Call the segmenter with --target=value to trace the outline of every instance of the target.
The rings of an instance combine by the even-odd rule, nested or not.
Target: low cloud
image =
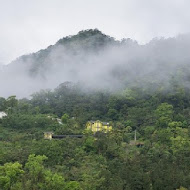
[[[186,72],[190,62],[190,56],[189,52],[190,46],[190,35],[188,34],[166,39],[162,38],[158,39],[154,39],[145,45],[139,45],[137,42],[130,39],[126,39],[122,41],[117,41],[95,30],[96,31],[92,35],[86,31],[84,38],[75,40],[76,36],[67,38],[69,39],[57,42],[56,45],[49,47],[34,54],[22,56],[8,65],[4,67],[0,74],[0,96],[5,96],[16,95],[19,97],[27,97],[31,94],[41,89],[52,89],[56,87],[61,83],[66,81],[79,82],[87,87],[97,89],[108,89],[112,91],[126,88],[137,84],[144,87],[151,84],[169,85],[170,79],[182,70]],[[186,81],[185,87],[189,86],[188,81]],[[101,41],[104,39],[108,41]]]

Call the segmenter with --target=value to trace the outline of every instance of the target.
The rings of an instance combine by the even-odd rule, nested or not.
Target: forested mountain
[[[0,110],[5,116],[0,119],[0,189],[5,190],[119,190],[185,190],[190,189],[190,95],[190,72],[189,68],[190,58],[189,52],[190,44],[189,35],[181,35],[175,38],[163,39],[155,39],[145,45],[140,45],[136,42],[129,39],[118,41],[95,30],[87,30],[60,40],[54,45],[33,54],[20,57],[5,68],[0,78],[2,97],[0,97]],[[98,120],[109,123],[113,128],[110,132],[106,133],[100,131],[94,134],[86,129],[86,122]],[[52,132],[57,135],[83,135],[82,138],[71,138],[47,140],[43,139],[43,132]],[[31,94],[30,98],[17,98],[14,94],[22,96]],[[3,96],[11,94],[8,98]]]
[[[90,190],[94,189],[111,190],[125,190],[148,189],[152,190],[167,189],[189,189],[190,179],[189,167],[190,149],[190,91],[173,83],[172,91],[166,93],[164,89],[164,93],[159,89],[153,93],[143,88],[132,87],[116,93],[103,91],[92,91],[86,92],[78,85],[70,83],[63,83],[53,91],[43,90],[37,93],[33,94],[31,100],[23,99],[18,100],[13,96],[6,99],[0,97],[0,110],[5,112],[9,115],[0,120],[0,189],[15,190],[19,189],[24,190],[36,189],[34,190],[50,190],[54,189],[61,190]],[[110,122],[114,129],[106,134],[100,131],[95,138],[90,131],[86,131],[85,123],[90,120],[98,120]],[[51,131],[58,135],[77,134],[83,134],[83,138],[79,139],[75,138],[44,140],[43,133],[47,131]],[[137,142],[134,141],[135,129],[137,133]],[[58,123],[56,118],[62,118],[62,124]],[[135,146],[139,144],[140,142],[141,146]]]
[[[0,92],[5,96],[15,94],[20,97],[27,96],[41,89],[54,88],[65,81],[78,82],[89,88],[96,89],[108,89],[112,91],[136,85],[145,87],[151,90],[164,85],[170,87],[171,79],[174,78],[183,86],[189,87],[189,66],[190,56],[188,51],[190,47],[190,35],[180,35],[175,38],[163,39],[154,39],[147,44],[143,45],[139,45],[137,42],[130,39],[125,39],[118,41],[110,37],[96,29],[94,30],[87,30],[79,32],[77,35],[65,37],[61,39],[54,45],[50,46],[46,49],[27,55],[22,56],[8,65],[0,75],[0,82],[4,84]],[[21,85],[23,91],[19,90]]]

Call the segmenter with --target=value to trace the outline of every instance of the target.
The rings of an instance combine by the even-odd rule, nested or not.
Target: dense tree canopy
[[[154,93],[141,88],[129,88],[121,92],[113,93],[102,91],[90,91],[86,92],[82,91],[78,85],[68,85],[68,83],[61,85],[53,91],[41,91],[32,95],[32,99],[17,99],[13,96],[6,99],[0,97],[0,110],[5,112],[9,115],[0,120],[0,188],[4,190],[28,189],[43,190],[57,189],[92,190],[147,189],[189,189],[190,179],[189,167],[190,149],[190,133],[189,124],[190,120],[189,116],[190,110],[190,90],[176,87],[167,93],[163,93],[158,89]],[[113,126],[113,130],[109,133],[105,134],[100,132],[94,137],[91,132],[85,130],[85,125],[88,120],[98,120],[110,122]],[[83,138],[69,138],[48,141],[43,139],[43,132],[52,131],[56,134],[84,134]],[[136,131],[137,140],[134,144],[134,139],[135,129]]]

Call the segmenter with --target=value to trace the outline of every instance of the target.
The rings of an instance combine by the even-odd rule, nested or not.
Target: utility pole
[[[135,129],[134,141],[136,142],[137,138],[136,140],[136,131]]]

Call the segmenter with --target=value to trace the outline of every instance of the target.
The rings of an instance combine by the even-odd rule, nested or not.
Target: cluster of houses
[[[98,132],[102,132],[106,133],[111,131],[112,130],[112,126],[108,123],[110,122],[102,122],[98,120],[96,121],[88,121],[86,125],[86,129],[93,132],[94,134]],[[68,137],[75,138],[82,138],[83,135],[54,135],[53,132],[45,132],[44,135],[44,139],[47,139],[52,140],[50,139],[64,138]]]

